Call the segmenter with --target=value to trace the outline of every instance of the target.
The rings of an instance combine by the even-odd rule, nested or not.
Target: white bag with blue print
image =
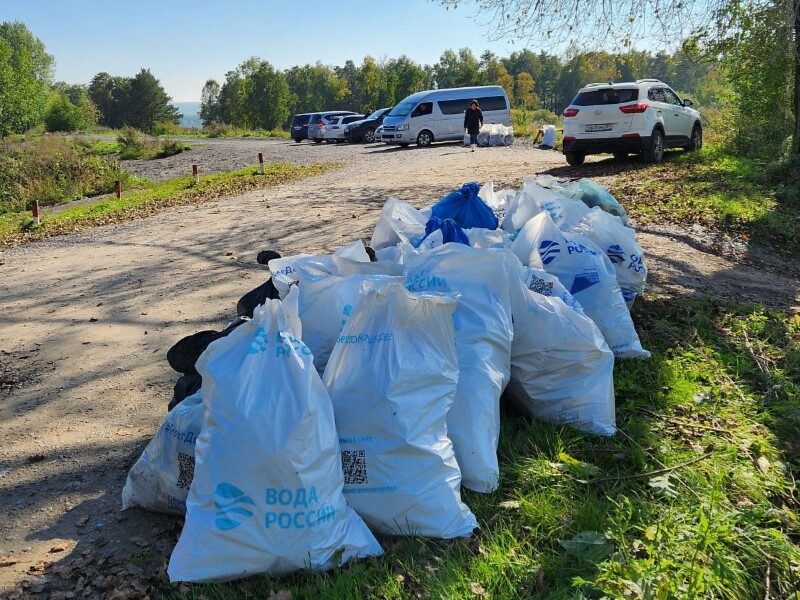
[[[349,505],[373,527],[383,533],[451,538],[469,535],[477,526],[476,519],[460,498],[461,475],[447,431],[447,413],[454,400],[459,374],[452,315],[457,303],[456,295],[414,294],[406,290],[401,281],[376,289],[368,282],[364,283],[353,310],[332,353],[323,378],[333,403],[344,469],[344,493]]]
[[[193,476],[194,466],[195,444],[203,423],[203,411],[201,390],[181,402],[168,413],[155,435],[129,473],[122,494],[122,511],[135,506],[150,511],[181,515],[185,513],[185,502]]]
[[[448,243],[415,256],[407,265],[406,288],[414,292],[455,292],[461,295],[453,317],[460,373],[455,399],[447,417],[447,432],[453,443],[464,486],[477,492],[490,492],[497,488],[499,477],[497,453],[500,425],[499,400],[510,378],[510,361],[513,332],[508,281],[500,255],[490,250],[478,249],[456,243]]]
[[[565,234],[560,231],[547,212],[542,212],[526,223],[511,246],[511,251],[515,253],[524,264],[536,269],[541,269],[556,276],[571,295],[579,302],[587,316],[596,322],[614,356],[621,358],[647,358],[651,354],[643,349],[616,278],[616,273],[610,260],[593,242],[584,236],[572,233]]]
[[[169,562],[168,573],[171,581],[222,581],[257,574],[279,575],[303,568],[321,570],[337,567],[352,558],[381,554],[380,546],[359,516],[347,506],[342,491],[344,481],[333,411],[329,396],[313,365],[311,353],[299,338],[279,299],[269,301],[255,310],[254,318],[223,338],[212,343],[196,364],[203,379],[204,425],[196,445],[195,476],[188,495],[185,526]]]

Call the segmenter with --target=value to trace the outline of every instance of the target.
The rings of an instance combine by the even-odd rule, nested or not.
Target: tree
[[[94,76],[88,87],[88,95],[99,111],[99,123],[106,126],[116,129],[121,127],[127,123],[128,99],[131,79],[125,77],[113,76],[106,72],[100,72]]]
[[[645,27],[650,38],[659,36],[666,45],[679,39],[689,40],[691,45],[710,56],[724,52],[728,55],[736,53],[737,43],[757,39],[748,34],[771,27],[781,35],[767,35],[771,51],[750,57],[746,64],[737,67],[758,76],[758,70],[770,66],[770,57],[783,53],[788,59],[783,74],[786,92],[780,104],[792,115],[793,153],[800,154],[800,0],[712,0],[708,2],[688,2],[684,0],[631,0],[623,5],[603,0],[591,2],[552,0],[439,0],[447,8],[467,4],[475,4],[481,17],[493,24],[491,34],[493,38],[508,37],[544,41],[557,44],[576,39],[585,39],[601,45],[614,45],[619,48],[629,48]]]
[[[84,131],[97,123],[99,116],[97,108],[89,97],[86,85],[71,85],[61,82],[56,82],[49,97],[44,117],[44,121],[47,131],[61,131],[65,132]]]
[[[263,61],[254,72],[246,78],[245,102],[247,117],[250,127],[268,130],[279,128],[289,119],[289,88],[283,73],[277,72],[268,62]]]
[[[16,132],[22,132],[42,122],[50,86],[54,61],[53,57],[45,52],[44,44],[30,32],[24,24],[17,22],[2,22],[0,26],[0,137]]]
[[[522,72],[517,75],[515,82],[515,96],[519,105],[527,109],[531,109],[536,108],[539,103],[538,98],[534,90],[534,81],[530,74],[526,72]]]
[[[201,103],[199,113],[201,119],[204,127],[208,126],[214,122],[222,122],[220,111],[219,97],[220,95],[220,87],[217,81],[213,79],[209,79],[205,83],[201,93]]]
[[[159,82],[148,69],[143,68],[130,82],[128,98],[127,124],[146,132],[154,132],[156,124],[170,122],[177,124],[182,116],[178,111],[176,107],[171,104],[172,100],[167,94]]]

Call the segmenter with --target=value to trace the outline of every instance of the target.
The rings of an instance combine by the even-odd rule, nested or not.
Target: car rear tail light
[[[566,108],[563,112],[564,117],[574,117],[578,115],[579,111],[579,109],[571,108]]]
[[[649,106],[647,103],[636,103],[630,105],[620,106],[619,109],[622,112],[626,114],[636,114],[645,112]]]
[[[573,136],[565,136],[562,141],[574,141],[576,138]]]

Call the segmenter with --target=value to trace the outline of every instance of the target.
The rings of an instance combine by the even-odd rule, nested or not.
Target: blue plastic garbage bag
[[[478,227],[493,230],[498,228],[498,220],[491,208],[478,196],[480,187],[474,181],[466,184],[459,189],[452,192],[443,198],[432,207],[432,216],[444,219],[452,219],[463,229]]]
[[[453,242],[471,246],[468,236],[460,226],[452,219],[442,219],[433,215],[426,224],[425,231],[425,237],[422,241],[435,231],[441,230],[443,238],[443,243]]]

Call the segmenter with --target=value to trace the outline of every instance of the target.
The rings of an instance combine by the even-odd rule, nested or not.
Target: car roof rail
[[[634,83],[651,83],[649,82],[656,83],[664,83],[660,80],[655,78],[646,78],[644,79],[639,79]]]
[[[587,84],[587,85],[583,87],[594,87],[603,86],[614,85],[614,82],[600,82]]]

